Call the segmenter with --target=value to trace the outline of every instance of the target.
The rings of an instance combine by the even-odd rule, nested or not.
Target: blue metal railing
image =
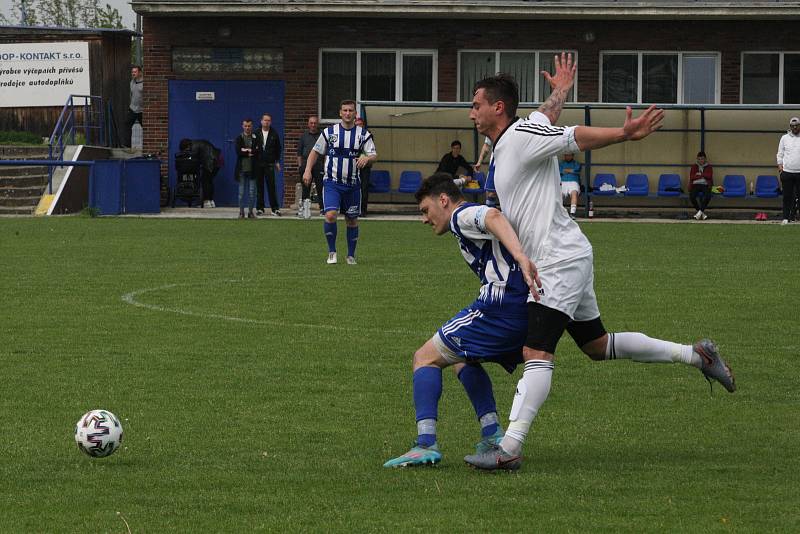
[[[87,95],[70,95],[63,108],[49,140],[48,158],[52,161],[63,161],[65,146],[65,140],[69,139],[69,144],[75,144],[76,129],[83,132],[86,144],[101,146],[109,146],[109,130],[106,120],[106,116],[102,97]],[[52,195],[52,177],[54,166],[50,164],[48,175],[48,192]],[[75,109],[82,109],[81,124],[76,124],[77,114]],[[75,103],[82,98],[83,104]]]

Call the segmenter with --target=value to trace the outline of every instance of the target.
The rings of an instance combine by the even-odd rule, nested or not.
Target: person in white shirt
[[[470,116],[479,132],[493,140],[493,154],[490,166],[494,171],[494,183],[504,214],[519,237],[526,255],[536,264],[541,282],[539,303],[528,298],[528,333],[523,350],[525,370],[517,386],[508,428],[500,444],[481,454],[467,456],[464,461],[480,469],[519,469],[522,446],[533,420],[549,394],[556,346],[565,329],[592,360],[630,359],[649,363],[682,363],[696,366],[707,380],[718,380],[730,393],[736,390],[734,376],[712,341],[705,339],[689,346],[650,338],[640,333],[607,333],[602,323],[593,286],[593,253],[591,244],[563,207],[557,154],[596,149],[617,143],[642,139],[661,127],[665,112],[652,106],[635,119],[628,107],[624,124],[621,128],[567,127],[554,126],[577,72],[570,54],[555,57],[555,75],[543,73],[553,90],[547,101],[525,120],[515,117],[519,99],[519,90],[513,78],[502,73],[476,83]]]
[[[800,195],[800,118],[794,117],[789,122],[790,130],[780,138],[777,156],[777,162],[783,194],[783,225],[795,220],[798,199]]]

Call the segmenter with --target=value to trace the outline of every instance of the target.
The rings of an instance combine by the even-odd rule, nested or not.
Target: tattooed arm
[[[551,94],[548,98],[537,110],[546,115],[552,124],[556,124],[559,117],[568,94],[573,84],[577,67],[577,62],[573,62],[572,54],[563,53],[559,56],[555,56],[554,60],[555,70],[555,74],[551,76],[546,70],[541,72],[550,85],[552,90]]]

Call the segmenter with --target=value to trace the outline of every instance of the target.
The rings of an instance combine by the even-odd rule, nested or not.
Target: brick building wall
[[[168,143],[168,81],[173,79],[284,80],[286,85],[285,118],[285,203],[293,203],[297,171],[294,157],[297,140],[304,129],[308,115],[318,113],[318,60],[320,48],[421,48],[438,50],[438,97],[440,101],[455,101],[457,93],[457,56],[460,49],[573,49],[578,51],[578,101],[595,102],[599,100],[599,59],[602,50],[661,51],[709,51],[721,53],[721,104],[739,103],[740,53],[745,50],[800,50],[800,41],[791,22],[767,21],[704,22],[700,21],[520,21],[416,20],[353,19],[249,18],[175,18],[145,17],[144,21],[145,129],[144,151],[166,154]],[[285,69],[280,73],[254,76],[250,74],[178,75],[171,71],[171,46],[268,47],[283,48]],[[223,25],[233,30],[228,38],[220,37],[218,30]],[[591,42],[584,39],[587,32],[593,34]]]

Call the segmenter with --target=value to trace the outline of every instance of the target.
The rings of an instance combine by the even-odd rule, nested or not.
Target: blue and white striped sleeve
[[[328,143],[327,138],[324,131],[323,131],[318,138],[315,144],[313,150],[324,156],[327,152],[327,147]]]
[[[458,222],[458,226],[462,235],[467,238],[474,239],[486,239],[492,237],[485,225],[485,220],[489,207],[485,205],[477,205],[475,206],[469,206],[461,210],[457,216]]]

